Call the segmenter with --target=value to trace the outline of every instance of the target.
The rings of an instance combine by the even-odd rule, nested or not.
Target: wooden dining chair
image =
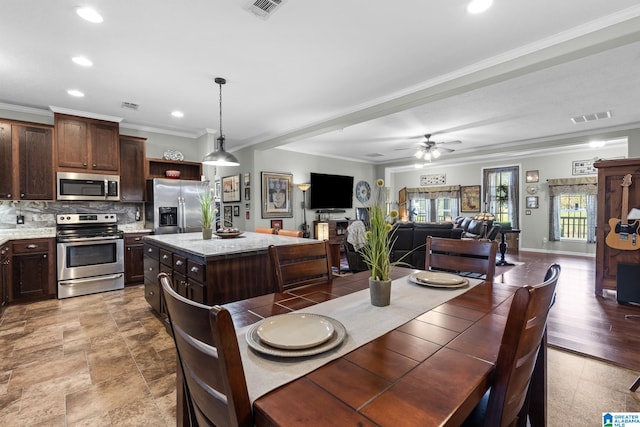
[[[278,235],[294,237],[303,237],[303,231],[293,230],[280,229],[277,233]]]
[[[252,426],[253,422],[251,406],[235,330],[230,314],[227,310],[218,306],[206,306],[184,298],[173,290],[170,277],[165,273],[159,273],[158,279],[165,301],[169,323],[176,347],[179,363],[185,386],[184,392],[188,406],[191,425],[206,426]]]
[[[507,426],[526,426],[529,411],[528,396],[534,370],[546,330],[549,311],[555,300],[555,291],[560,272],[560,265],[554,264],[548,270],[543,283],[533,286],[524,286],[518,289],[514,295],[508,315],[499,351],[492,383],[488,395],[474,410],[468,419],[463,423],[463,427],[478,426],[492,427]],[[544,425],[544,420],[539,421]]]
[[[268,228],[260,227],[256,227],[255,231],[256,233],[269,234],[274,234],[274,228]]]
[[[290,289],[315,284],[326,283],[331,284],[333,279],[330,257],[329,246],[328,241],[315,241],[317,242],[306,244],[276,245],[269,246],[269,252],[271,264],[274,272],[274,277],[280,293]]]
[[[497,241],[489,241],[469,239],[460,239],[440,238],[427,236],[426,243],[425,270],[441,270],[458,273],[476,273],[484,276],[485,282],[493,282],[495,271],[496,257],[498,245]]]

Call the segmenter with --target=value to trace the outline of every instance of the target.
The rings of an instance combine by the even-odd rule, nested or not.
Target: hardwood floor
[[[519,255],[507,253],[507,260],[525,263],[512,268],[497,278],[497,282],[531,284],[535,284],[541,282],[549,265],[556,263],[561,265],[562,270],[557,287],[557,300],[550,313],[548,332],[548,345],[608,361],[619,366],[636,371],[640,371],[640,318],[626,319],[624,315],[631,314],[640,315],[640,307],[623,305],[618,304],[614,292],[610,292],[606,297],[597,297],[594,292],[595,258],[526,252],[520,251]]]

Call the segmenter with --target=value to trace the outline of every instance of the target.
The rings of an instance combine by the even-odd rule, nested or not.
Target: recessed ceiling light
[[[494,0],[473,0],[468,4],[467,9],[468,13],[476,14],[481,13],[487,10],[492,5],[493,1]]]
[[[95,9],[88,7],[76,8],[76,13],[81,17],[86,20],[93,23],[99,23],[103,22],[103,18]]]
[[[67,91],[68,94],[75,97],[83,97],[85,96],[83,92],[82,92],[78,90],[72,89]]]
[[[93,62],[87,58],[83,56],[77,56],[72,58],[72,61],[77,64],[82,66],[89,67],[93,65]]]
[[[184,113],[180,111],[173,111],[171,114],[173,117],[180,118],[184,117]]]

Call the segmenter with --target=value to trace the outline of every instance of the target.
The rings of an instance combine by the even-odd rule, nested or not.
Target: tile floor
[[[172,341],[158,318],[153,315],[144,299],[142,285],[123,290],[63,300],[52,300],[9,307],[0,324],[0,426],[175,426],[175,359]],[[619,368],[609,364],[551,348],[549,354],[549,426],[600,426],[602,411],[640,411],[640,395],[627,389],[639,373]]]

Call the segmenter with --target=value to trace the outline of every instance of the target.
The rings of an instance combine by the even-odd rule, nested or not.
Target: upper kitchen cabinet
[[[51,126],[6,121],[8,122],[0,122],[0,199],[9,200],[54,200],[53,162],[53,132]]]
[[[121,168],[120,177],[120,197],[122,202],[144,202],[145,179],[146,138],[141,138],[126,136],[120,136],[120,164]]]
[[[119,174],[120,169],[119,140],[119,124],[115,122],[110,122],[87,118],[55,113],[55,120],[57,155],[57,163],[59,171]]]
[[[10,200],[14,197],[13,182],[13,161],[12,138],[12,127],[10,122],[0,122],[0,200]]]

